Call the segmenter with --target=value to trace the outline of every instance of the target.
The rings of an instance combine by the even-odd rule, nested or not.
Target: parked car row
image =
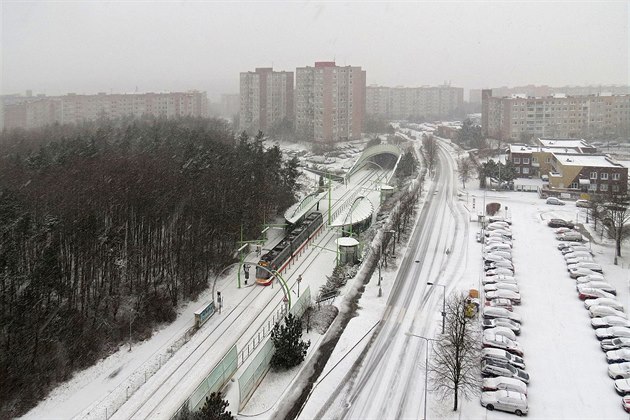
[[[595,330],[596,338],[601,341],[600,347],[606,354],[609,376],[615,380],[614,384],[616,392],[622,396],[622,405],[625,411],[630,412],[630,322],[625,314],[623,306],[616,298],[617,292],[615,288],[607,282],[604,276],[602,267],[594,261],[591,250],[583,245],[581,241],[565,240],[558,236],[572,233],[569,231],[559,232],[558,229],[567,229],[569,226],[561,226],[563,221],[552,219],[547,225],[555,228],[556,238],[561,241],[558,246],[566,262],[570,277],[576,280],[576,287],[579,299],[583,300],[591,318],[591,325]]]
[[[525,368],[522,349],[516,338],[521,332],[521,316],[514,312],[514,306],[521,304],[520,290],[514,275],[514,267],[512,257],[512,235],[510,224],[504,220],[491,220],[486,227],[483,255],[485,276],[482,282],[485,299],[485,304],[482,310],[482,329],[483,327],[481,362],[482,386],[481,405],[490,410],[495,409],[514,413],[520,416],[528,412],[527,385],[531,379]]]

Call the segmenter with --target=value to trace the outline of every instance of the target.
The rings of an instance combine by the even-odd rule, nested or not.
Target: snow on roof
[[[608,156],[602,155],[575,154],[556,156],[556,152],[554,155],[561,164],[565,166],[576,166],[599,167],[605,167],[618,168],[624,166],[612,161]]]
[[[362,197],[364,199],[356,201],[356,205],[350,206],[337,217],[330,226],[333,227],[341,227],[361,222],[371,217],[374,211],[374,207],[368,198]]]
[[[585,140],[581,139],[555,139],[539,138],[538,140],[541,145],[545,147],[562,148],[567,148],[574,147],[572,148],[591,147]]]

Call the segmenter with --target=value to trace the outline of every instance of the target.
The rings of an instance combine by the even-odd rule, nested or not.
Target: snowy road
[[[447,295],[457,282],[466,266],[467,250],[467,241],[455,241],[459,237],[468,237],[466,216],[455,200],[455,181],[453,159],[441,149],[439,166],[435,176],[435,182],[427,194],[434,196],[423,208],[407,254],[403,261],[384,314],[369,344],[353,367],[346,375],[346,379],[332,392],[328,402],[318,414],[317,418],[421,418],[425,403],[418,397],[424,389],[424,366],[417,362],[423,360],[426,346],[423,340],[404,334],[408,332],[432,338],[435,328],[440,328],[442,299],[444,288],[428,286],[427,282],[445,285]]]

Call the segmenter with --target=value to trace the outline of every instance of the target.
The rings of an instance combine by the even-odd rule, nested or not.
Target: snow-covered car
[[[627,316],[624,311],[617,310],[609,306],[599,305],[592,305],[588,310],[591,318],[609,316],[615,316],[627,318]]]
[[[486,246],[485,247],[484,251],[488,252],[497,251],[508,251],[508,252],[512,250],[512,248],[511,244],[503,242],[493,242]]]
[[[614,298],[614,295],[603,290],[595,288],[579,287],[578,290],[578,295],[579,299],[583,300],[587,299],[604,298]]]
[[[482,319],[482,329],[488,329],[496,327],[501,327],[508,328],[514,332],[514,334],[519,335],[520,333],[520,325],[519,323],[506,318],[495,318],[491,319]]]
[[[502,298],[497,298],[499,299],[490,300],[486,300],[485,302],[485,306],[490,307],[495,307],[504,308],[510,311],[513,311],[513,305],[511,300]]]
[[[630,360],[630,348],[621,348],[621,349],[606,351],[606,358],[608,363],[612,363],[629,362]]]
[[[519,289],[517,284],[513,283],[497,282],[493,283],[484,285],[484,291],[486,292],[495,291],[501,289],[510,290],[514,292],[519,293]]]
[[[630,394],[630,380],[628,379],[618,379],[614,381],[614,383],[615,389],[618,394],[622,396],[624,396]],[[623,349],[626,350],[628,349]]]
[[[584,302],[585,309],[588,309],[595,305],[607,306],[619,311],[623,311],[623,305],[614,297],[601,297],[603,298],[587,299]]]
[[[562,250],[568,247],[572,247],[580,245],[582,245],[582,243],[580,242],[574,242],[569,241],[565,242],[560,242],[557,246],[558,250]]]
[[[576,207],[589,208],[591,207],[591,203],[589,200],[581,199],[577,199],[575,203]]]
[[[485,274],[487,275],[485,276],[504,275],[512,276],[514,275],[514,271],[515,270],[507,268],[499,267],[498,268],[494,268],[486,270]]]
[[[570,228],[574,228],[574,224],[570,221],[565,221],[567,220],[557,218],[553,218],[548,221],[548,226],[554,228],[565,227]]]
[[[625,396],[623,397],[622,398],[622,406],[624,410],[628,413],[630,413],[630,396]]]
[[[630,339],[626,338],[614,338],[612,339],[605,339],[601,341],[600,346],[604,352],[613,350],[617,350],[623,348],[630,348]]]
[[[485,296],[487,300],[493,300],[499,298],[510,299],[513,304],[517,305],[521,303],[521,297],[520,293],[505,289],[496,289],[498,290],[487,292]]]
[[[570,247],[563,250],[562,250],[565,261],[569,261],[569,260],[582,257],[588,257],[591,261],[593,257],[591,253],[587,250],[574,250],[574,249]],[[563,252],[568,250],[572,250],[572,252]]]
[[[485,334],[489,334],[502,335],[512,340],[516,340],[516,334],[509,328],[505,327],[495,326],[496,327],[485,329],[484,329],[483,333]]]
[[[505,275],[494,275],[488,276],[487,274],[482,281],[484,285],[491,284],[499,282],[506,284],[517,284],[517,280],[513,276]]]
[[[601,265],[593,262],[579,262],[575,264],[569,264],[567,267],[568,271],[571,272],[574,270],[583,268],[588,269],[592,271],[602,273],[603,275],[603,269]]]
[[[584,283],[592,281],[604,281],[606,280],[603,274],[598,273],[594,273],[592,274],[578,277],[576,280],[577,283]]]
[[[504,227],[502,228],[510,229],[510,224],[507,222],[503,220],[494,220],[489,222],[487,226],[488,227]]]
[[[519,356],[523,356],[523,352],[521,348],[519,343],[504,336],[489,333],[487,334],[484,332],[482,339],[482,347],[489,347],[501,349],[508,351]]]
[[[513,354],[502,349],[492,348],[483,348],[481,352],[481,358],[501,362],[507,362],[520,369],[525,369],[525,363],[522,357]]]
[[[630,378],[630,362],[622,362],[618,363],[610,364],[608,368],[608,373],[611,378],[616,379],[625,379]]]
[[[485,262],[485,267],[483,268],[487,271],[492,269],[501,268],[505,268],[514,271],[514,267],[511,261],[507,260],[503,259],[505,260],[501,260],[489,262]]]
[[[593,255],[592,254],[591,250],[587,247],[582,245],[576,245],[574,246],[568,246],[561,249],[561,253],[564,255],[574,252],[579,252],[583,251],[588,253],[589,255]]]
[[[513,224],[512,223],[511,219],[500,216],[490,216],[487,220],[491,223],[499,222],[503,222],[509,225]]]
[[[494,251],[486,252],[484,256],[484,260],[493,260],[493,258],[499,257],[505,260],[512,261],[512,255],[511,250],[492,250]]]
[[[554,231],[555,234],[560,234],[568,232],[573,232],[575,231],[571,228],[565,227],[561,227],[554,229]]]
[[[565,203],[559,199],[555,197],[548,197],[546,200],[546,204],[557,205],[565,205]]]
[[[599,289],[612,294],[613,295],[617,294],[616,288],[604,281],[592,281],[584,283],[579,283],[575,286],[578,291],[582,288],[594,288]]]
[[[488,265],[488,264],[496,262],[501,262],[506,261],[511,263],[511,260],[506,258],[503,256],[496,253],[489,253],[482,256],[482,257],[484,264]]]
[[[497,390],[499,391],[482,392],[480,401],[482,406],[487,408],[490,412],[495,409],[508,412],[514,413],[519,416],[528,413],[528,407],[526,395],[517,392],[504,390]]]
[[[586,268],[577,268],[573,270],[569,270],[569,274],[571,278],[575,279],[579,277],[593,274],[597,274],[598,273],[594,271]]]
[[[529,374],[522,369],[517,368],[507,362],[501,362],[494,360],[482,359],[481,366],[481,372],[484,377],[492,376],[490,377],[502,376],[509,377],[523,381],[525,383],[529,383]]]
[[[510,377],[499,376],[493,377],[483,378],[482,383],[482,391],[491,391],[506,390],[511,391],[518,392],[522,394],[527,395],[527,385],[523,382],[517,379],[512,378]]]
[[[511,230],[510,230],[498,228],[497,229],[486,231],[486,236],[489,237],[491,236],[498,237],[512,238],[512,234]]]
[[[594,261],[593,257],[589,255],[584,255],[586,256],[569,257],[571,258],[565,259],[565,263],[569,266],[577,264],[583,262],[594,262]]]
[[[556,235],[556,239],[560,241],[583,242],[583,238],[582,235],[578,232],[567,232],[565,233]]]
[[[596,329],[595,333],[598,340],[613,338],[630,338],[630,328],[619,326],[612,327]]]
[[[606,328],[614,326],[619,326],[630,327],[630,322],[626,318],[614,316],[606,316],[599,318],[592,318],[591,323],[592,327],[596,329],[599,328]]]
[[[510,234],[510,236],[512,232],[510,226],[506,224],[505,225],[501,224],[492,223],[487,225],[486,225],[485,229],[490,232],[497,231],[504,231]]]
[[[509,310],[505,308],[499,307],[493,307],[485,306],[482,310],[482,317],[486,319],[501,318],[507,318],[518,323],[522,324],[522,319],[520,315]]]

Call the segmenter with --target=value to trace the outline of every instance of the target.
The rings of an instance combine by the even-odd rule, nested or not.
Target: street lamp
[[[445,314],[446,316],[445,307],[445,298],[446,290],[445,285],[436,284],[432,282],[427,282],[427,285],[434,286],[438,286],[443,288],[443,306],[441,316],[442,314],[442,334],[446,333],[445,332]]]
[[[428,377],[428,361],[429,345],[429,341],[439,341],[437,340],[428,338],[408,332],[405,332],[405,335],[419,338],[425,340],[427,348],[425,354],[425,378],[424,401],[424,417],[423,415],[424,420],[427,420],[427,399]]]

